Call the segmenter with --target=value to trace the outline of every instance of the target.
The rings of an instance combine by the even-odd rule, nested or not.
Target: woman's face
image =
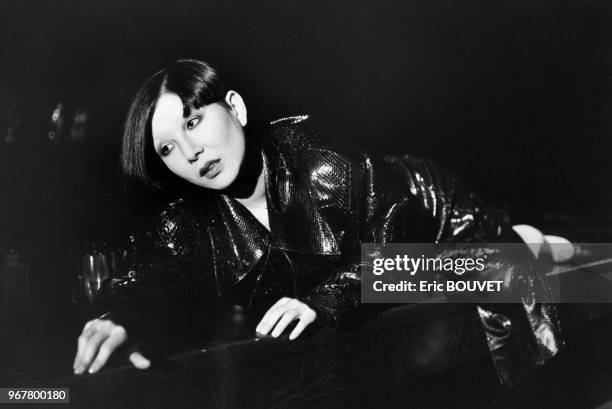
[[[225,189],[236,179],[245,154],[245,144],[243,127],[246,123],[246,109],[240,95],[233,91],[229,91],[226,97],[228,107],[220,103],[213,103],[192,111],[187,117],[183,117],[183,104],[179,96],[173,93],[162,93],[158,100],[152,118],[152,132],[154,147],[158,155],[171,172],[187,181],[199,186],[216,190]]]

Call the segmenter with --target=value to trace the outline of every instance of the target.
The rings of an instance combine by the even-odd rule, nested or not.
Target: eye
[[[171,144],[166,144],[160,147],[159,152],[160,156],[167,156],[171,151],[173,147],[173,145]]]
[[[193,129],[196,125],[197,126],[200,121],[200,118],[198,117],[192,117],[186,121],[186,128],[189,130]]]

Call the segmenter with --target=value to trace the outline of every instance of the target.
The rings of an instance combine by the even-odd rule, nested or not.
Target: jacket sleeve
[[[504,213],[486,205],[471,191],[459,182],[454,176],[427,160],[416,159],[409,156],[391,157],[384,160],[373,158],[359,151],[350,162],[347,187],[350,191],[350,206],[345,215],[355,232],[355,240],[350,240],[350,247],[345,249],[346,256],[343,265],[304,299],[317,310],[328,325],[335,326],[341,324],[340,317],[360,305],[360,244],[402,242],[424,243],[490,241],[500,242],[505,241],[515,242],[518,236],[514,233]]]
[[[206,300],[213,293],[206,291],[205,268],[200,250],[207,246],[202,246],[200,229],[195,215],[183,200],[177,200],[160,206],[151,230],[135,240],[132,251],[132,263],[128,270],[119,276],[106,281],[95,298],[88,312],[88,319],[101,318],[108,319],[124,327],[128,335],[130,344],[141,344],[152,340],[161,343],[164,338],[162,334],[168,332],[171,326],[180,321],[188,310],[193,309],[194,305]]]
[[[453,242],[476,243],[516,243],[521,241],[504,213],[487,205],[473,192],[448,172],[429,161],[406,156],[387,158],[383,161],[377,161],[364,154],[361,161],[353,164],[351,177],[353,202],[350,214],[359,227],[359,241],[344,264],[330,275],[328,279],[312,290],[305,299],[320,315],[327,325],[343,327],[346,316],[351,320],[360,303],[360,251],[358,244],[365,242],[385,243],[392,242],[434,243]],[[520,304],[485,304],[477,307],[478,316],[483,326],[489,348],[501,382],[508,387],[526,376],[536,367],[558,352],[563,343],[555,307],[551,303],[550,292],[543,277],[534,272],[532,255],[525,253],[525,258],[499,259],[495,270],[488,272],[496,276],[487,279],[502,279],[521,290]]]

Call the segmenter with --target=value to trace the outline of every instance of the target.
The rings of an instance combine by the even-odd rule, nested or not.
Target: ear
[[[247,111],[246,106],[241,96],[235,91],[231,90],[226,93],[225,101],[242,126],[246,126],[247,122]]]

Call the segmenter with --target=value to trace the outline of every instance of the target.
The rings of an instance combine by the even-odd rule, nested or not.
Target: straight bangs
[[[169,92],[177,94],[183,103],[183,116],[186,117],[190,114],[192,110],[198,109],[205,105],[224,101],[226,90],[225,86],[214,68],[204,62],[195,60],[179,60],[168,68],[163,87],[165,92]]]

